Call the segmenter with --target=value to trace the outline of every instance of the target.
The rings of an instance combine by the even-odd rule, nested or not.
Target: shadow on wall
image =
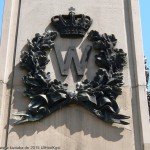
[[[25,87],[22,81],[22,77],[27,73],[26,71],[20,68],[20,64],[17,64],[14,68],[13,90],[13,98],[11,104],[11,115],[10,113],[11,118],[9,122],[10,126],[9,127],[9,134],[13,133],[14,132],[18,135],[20,139],[25,136],[31,136],[39,133],[44,131],[45,133],[43,134],[48,134],[50,138],[51,136],[51,132],[52,130],[56,130],[61,134],[66,136],[69,137],[74,134],[80,132],[84,134],[85,135],[90,135],[92,139],[93,138],[96,138],[101,137],[107,140],[108,141],[118,141],[122,139],[123,135],[121,135],[124,129],[123,127],[118,128],[120,127],[113,126],[100,120],[93,115],[89,112],[80,106],[73,104],[70,105],[60,109],[49,116],[37,122],[31,122],[23,124],[13,126],[13,124],[17,118],[17,117],[12,116],[12,113],[17,112],[15,111],[19,112],[26,109],[28,106],[29,101],[27,97],[23,96],[23,92]],[[56,78],[60,78],[60,73],[59,69],[55,69]],[[82,79],[77,79],[76,76],[73,76],[75,82]],[[52,61],[53,68],[56,68],[56,62],[55,65]],[[83,41],[84,45],[86,45],[88,41]],[[22,50],[22,51],[26,50],[26,46],[24,46]],[[65,78],[66,77],[64,77],[60,79],[64,82]],[[56,57],[51,57],[53,62],[55,58]],[[74,69],[70,71],[74,74]],[[59,130],[60,127],[64,129],[65,130]],[[11,77],[13,73],[9,75]],[[77,41],[79,42],[77,45],[81,42]],[[49,28],[45,29],[48,30]]]
[[[61,109],[47,117],[39,121],[35,122],[30,122],[18,125],[13,125],[13,123],[19,118],[12,116],[12,110],[10,113],[11,118],[9,121],[10,126],[9,127],[9,133],[7,134],[16,133],[19,137],[20,139],[24,137],[25,136],[32,136],[33,134],[37,134],[37,137],[40,132],[47,132],[47,133],[51,138],[51,130],[55,130],[61,134],[64,135],[68,134],[66,135],[69,137],[79,132],[83,133],[85,137],[85,135],[90,135],[92,139],[93,138],[96,138],[101,137],[107,140],[108,141],[114,141],[114,142],[122,139],[123,137],[122,133],[124,129],[125,128],[121,127],[112,126],[112,124],[106,123],[100,120],[88,111],[83,108],[80,106],[72,104]],[[24,86],[21,81],[22,80],[18,78],[19,82],[21,82],[20,85],[14,85],[13,90],[13,98],[11,104],[12,108],[14,112],[18,112],[24,110],[25,112],[29,102],[29,99],[23,95],[23,92]],[[24,71],[20,69],[20,65],[18,64],[17,63],[14,70],[19,73],[23,72],[26,73]],[[60,130],[59,129],[60,127],[64,129]],[[66,130],[70,130],[67,133]]]

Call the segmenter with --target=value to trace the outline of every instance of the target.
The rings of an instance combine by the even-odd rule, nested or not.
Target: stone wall
[[[138,0],[79,0],[76,1],[72,0],[31,0],[5,0],[5,5],[3,26],[2,33],[1,56],[0,93],[0,116],[1,120],[0,125],[0,146],[5,147],[13,147],[17,146],[35,148],[31,146],[37,146],[36,149],[40,149],[44,146],[52,147],[53,146],[60,148],[62,150],[93,150],[97,149],[110,150],[148,150],[150,147],[150,140],[148,108],[146,97],[146,87],[144,69],[144,60],[141,35],[139,8]],[[19,118],[12,115],[12,113],[24,110],[27,108],[29,101],[28,97],[23,96],[24,86],[22,78],[26,73],[19,65],[21,51],[26,48],[27,39],[32,39],[36,33],[42,34],[48,30],[56,30],[50,25],[52,16],[63,14],[68,14],[68,10],[71,6],[76,9],[76,13],[88,15],[93,19],[93,23],[89,30],[96,30],[101,34],[105,33],[110,34],[114,34],[118,40],[116,48],[122,48],[127,54],[127,64],[123,71],[124,77],[124,84],[122,88],[123,92],[122,95],[117,98],[117,102],[121,108],[120,113],[132,117],[127,121],[131,124],[127,125],[110,124],[103,122],[82,107],[75,105],[71,105],[61,109],[41,121],[13,126],[14,120]],[[77,76],[73,63],[67,77],[61,76],[56,56],[54,51],[51,51],[49,57],[50,61],[45,70],[51,72],[51,77],[60,80],[69,84],[69,89],[74,90],[75,88],[75,83],[82,80]],[[77,52],[80,58],[86,45],[91,44],[86,38],[87,34],[83,39],[63,39],[58,36],[55,42],[55,48],[61,51],[64,57],[69,46],[77,47]],[[88,78],[89,80],[93,80],[93,78],[97,69],[94,62],[94,56],[96,52],[92,51],[85,74],[82,79]]]

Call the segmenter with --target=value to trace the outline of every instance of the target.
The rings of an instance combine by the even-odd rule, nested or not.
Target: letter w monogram
[[[87,66],[88,61],[92,47],[93,46],[89,46],[89,44],[85,49],[82,55],[81,60],[80,62],[77,54],[76,49],[71,47],[67,52],[65,58],[64,62],[62,56],[62,55],[60,51],[61,50],[55,49],[55,50],[57,58],[59,65],[60,70],[62,75],[68,75],[69,71],[69,69],[71,65],[72,60],[74,60],[75,67],[78,75],[84,75],[85,69]]]

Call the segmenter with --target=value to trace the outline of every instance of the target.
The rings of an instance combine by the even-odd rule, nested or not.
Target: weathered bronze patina
[[[129,124],[122,119],[127,119],[130,117],[123,115],[119,114],[120,109],[116,101],[116,99],[122,92],[121,86],[123,85],[123,68],[126,64],[126,53],[121,49],[115,48],[117,41],[114,35],[110,35],[104,34],[101,35],[96,31],[91,30],[88,35],[88,39],[93,43],[93,50],[99,51],[95,58],[95,63],[98,67],[98,71],[97,71],[93,81],[85,80],[81,82],[77,83],[75,92],[68,90],[68,84],[64,83],[55,79],[51,79],[50,72],[46,73],[45,68],[49,61],[47,55],[48,51],[54,49],[54,41],[57,36],[57,32],[47,32],[42,35],[36,34],[34,38],[30,42],[28,39],[28,49],[21,54],[21,66],[29,72],[22,78],[26,88],[24,93],[30,99],[30,103],[28,106],[27,111],[23,112],[18,112],[14,114],[22,117],[14,123],[18,124],[31,121],[36,121],[42,119],[63,107],[73,103],[82,106],[90,111],[98,117],[98,118],[110,123],[117,123],[125,125]],[[92,47],[87,47],[87,52],[91,51]],[[71,21],[67,23],[72,23]]]

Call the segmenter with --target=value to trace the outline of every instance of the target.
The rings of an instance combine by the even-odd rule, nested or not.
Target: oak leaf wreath
[[[85,80],[76,84],[76,90],[71,92],[67,88],[68,84],[57,80],[58,79],[52,80],[50,76],[50,72],[46,73],[45,68],[49,61],[47,56],[49,51],[50,50],[54,49],[54,41],[57,36],[57,32],[52,31],[46,32],[42,35],[37,33],[33,39],[27,41],[28,49],[21,53],[21,58],[20,65],[29,72],[23,77],[23,81],[26,88],[24,94],[31,100],[26,111],[18,112],[14,113],[14,115],[20,116],[20,120],[18,120],[13,124],[20,124],[20,123],[37,121],[42,119],[63,107],[74,103],[82,106],[87,109],[95,115],[100,119],[106,122],[112,123],[116,123],[126,125],[130,123],[121,120],[130,118],[124,115],[119,114],[120,109],[116,101],[116,99],[122,92],[121,86],[123,85],[123,68],[126,64],[126,53],[121,49],[115,48],[117,41],[114,35],[110,35],[104,34],[100,35],[99,32],[91,30],[88,35],[88,40],[93,43],[93,49],[98,51],[98,53],[95,57],[95,64],[97,65],[98,69],[94,78],[93,81]]]

